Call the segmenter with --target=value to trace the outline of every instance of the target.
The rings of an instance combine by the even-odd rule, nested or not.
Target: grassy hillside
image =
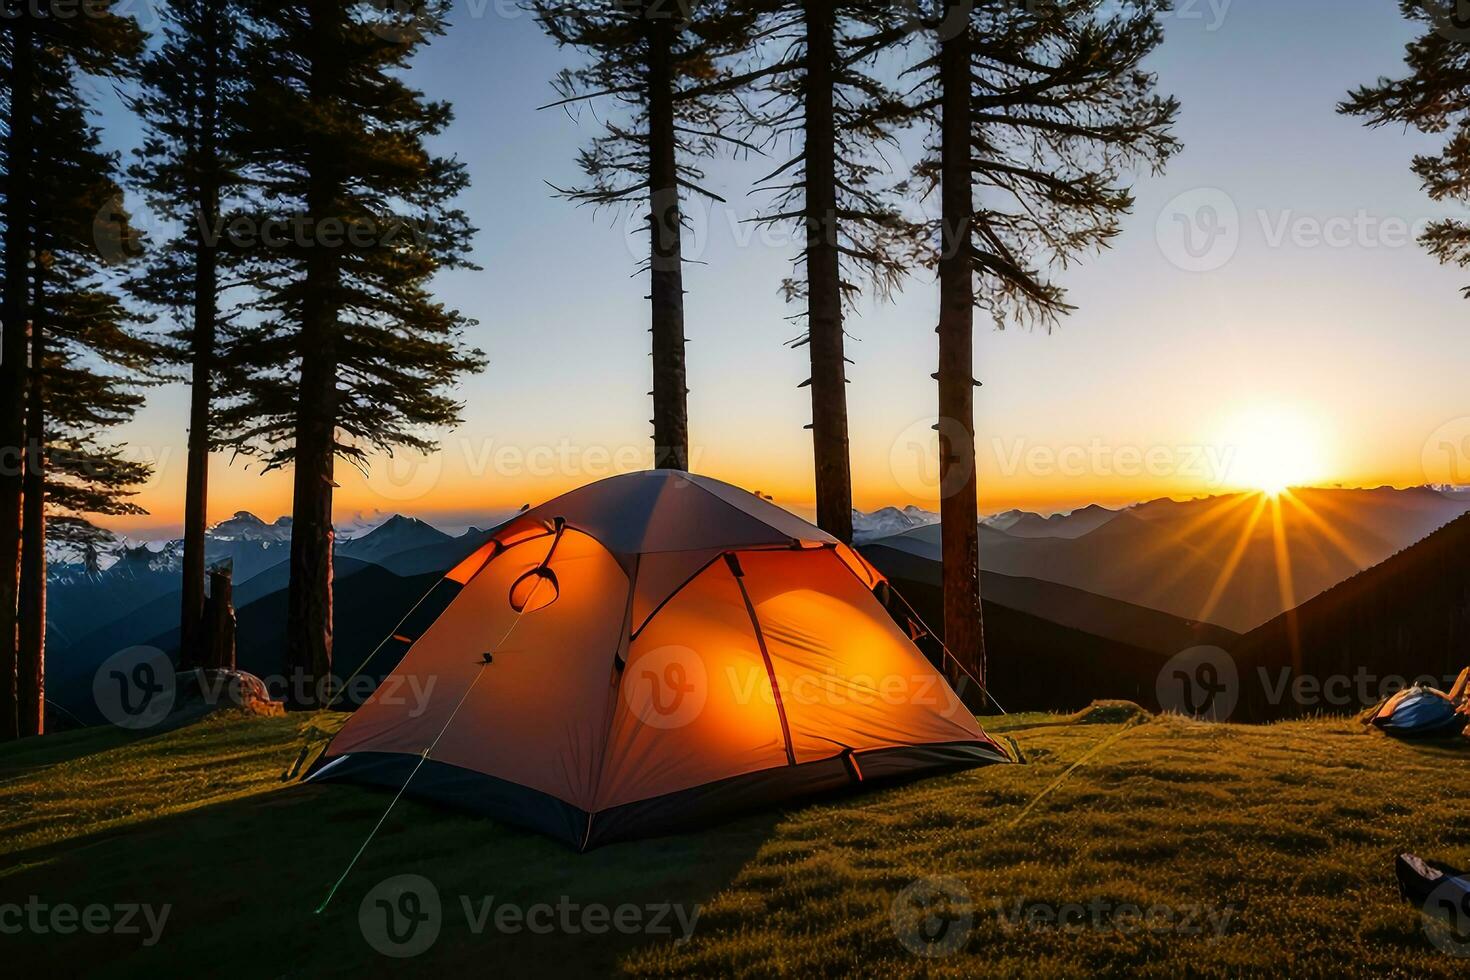
[[[817,973],[1091,976],[1099,970],[1164,975],[1256,972],[1463,975],[1467,963],[1435,948],[1394,887],[1391,862],[1400,849],[1470,866],[1463,777],[1470,750],[1448,743],[1409,746],[1364,733],[1352,721],[1296,722],[1263,728],[1206,725],[1169,718],[1128,726],[1128,712],[1095,710],[1081,717],[1013,716],[988,726],[1020,743],[1030,764],[986,769],[749,817],[708,831],[575,854],[539,837],[403,800],[325,914],[312,913],[389,802],[386,794],[351,787],[282,785],[278,775],[294,756],[301,719],[217,719],[147,739],[96,729],[0,749],[0,903],[171,906],[158,943],[146,947],[140,935],[5,935],[6,966],[24,976],[44,970],[143,975],[165,970],[232,975],[361,976],[364,967],[434,971],[602,973],[620,969],[642,974]],[[701,907],[691,942],[676,945],[666,935],[593,935],[581,928],[544,935],[472,931],[459,897],[505,903]],[[378,883],[410,872],[431,880],[442,900],[442,929],[426,954],[394,964],[367,946],[358,911]],[[953,956],[915,957],[917,901],[944,889],[960,921],[940,942],[964,941]],[[1152,911],[1148,926],[1128,918],[1129,907]],[[1074,917],[1065,927],[1044,921],[1059,909]]]

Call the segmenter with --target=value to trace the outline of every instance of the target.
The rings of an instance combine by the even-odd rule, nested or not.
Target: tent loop
[[[512,582],[508,597],[511,606],[517,614],[534,611],[549,605],[559,597],[559,581],[549,565],[567,527],[564,517],[556,517],[555,522],[555,535],[546,555],[538,565]],[[538,604],[531,605],[545,583],[550,585],[550,595]]]
[[[390,640],[406,640],[402,632],[405,625],[441,584],[441,580],[430,587],[399,621],[392,631],[383,638],[344,681],[335,694],[321,710],[330,711],[335,707],[349,688],[351,683],[383,649]],[[285,782],[298,777],[304,778],[309,768],[306,764],[312,749],[319,741],[330,741],[331,735],[319,729],[314,723],[303,735],[298,755],[292,766],[282,773],[281,781]],[[552,528],[545,532],[556,536],[547,555],[538,566],[538,570],[546,567],[567,525],[565,519],[557,517]],[[493,537],[487,544],[492,549],[480,566],[481,570],[506,550],[504,543]]]

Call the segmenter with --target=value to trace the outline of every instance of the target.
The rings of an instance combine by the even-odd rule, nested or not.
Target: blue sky
[[[1271,453],[1248,443],[1290,430],[1302,482],[1409,483],[1448,477],[1423,464],[1432,434],[1470,413],[1463,379],[1470,352],[1469,310],[1456,292],[1470,274],[1440,267],[1408,239],[1407,227],[1437,214],[1407,167],[1413,154],[1433,144],[1412,133],[1368,130],[1333,109],[1350,87],[1401,69],[1403,44],[1412,34],[1393,1],[1181,0],[1151,65],[1183,106],[1177,132],[1185,147],[1163,176],[1139,175],[1136,208],[1112,250],[1059,274],[1079,309],[1054,332],[999,331],[977,317],[983,511],[1028,504],[1042,508],[1222,489],[1231,479],[1183,465],[1190,449]],[[466,161],[474,184],[461,202],[480,227],[475,256],[483,271],[443,275],[439,295],[480,321],[471,339],[490,355],[489,370],[464,383],[465,421],[440,458],[368,478],[343,475],[340,516],[402,510],[454,521],[549,496],[635,459],[649,438],[646,288],[633,274],[639,240],[629,214],[593,213],[553,198],[547,183],[574,183],[576,150],[597,130],[594,118],[536,109],[551,98],[549,79],[575,54],[557,51],[528,14],[491,2],[456,0],[452,30],[421,56],[412,79],[432,96],[453,101],[458,118],[438,147]],[[798,332],[777,290],[794,250],[788,241],[740,241],[740,223],[767,203],[746,193],[768,160],[712,162],[708,183],[731,204],[696,216],[698,258],[686,273],[691,418],[696,469],[775,494],[798,510],[811,501],[805,354],[781,346]],[[849,325],[853,457],[858,506],[928,502],[927,485],[905,449],[933,416],[936,297],[932,275],[919,269],[893,304],[864,304]],[[136,527],[170,525],[182,499],[185,389],[161,389],[123,437],[164,461],[144,500],[157,515]],[[1180,269],[1177,211],[1222,203],[1236,212],[1234,251],[1206,257],[1206,271]],[[258,476],[217,459],[212,517],[249,507],[270,518],[289,509],[288,481]],[[108,140],[123,149],[137,139],[136,126],[103,94]],[[1175,460],[1143,472],[1117,456],[1128,448]]]

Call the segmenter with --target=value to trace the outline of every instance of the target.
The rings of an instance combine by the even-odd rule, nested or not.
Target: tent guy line
[[[475,686],[493,661],[488,653],[480,663],[480,668],[431,744],[423,750],[418,763],[411,770],[396,794],[334,884],[320,906],[315,910],[315,915],[324,912],[407,790],[414,777],[429,758],[455,719]],[[491,653],[506,643],[519,625],[527,609],[531,608],[529,600],[518,612],[509,629],[493,647]],[[530,592],[532,597],[546,579],[539,579]],[[542,564],[549,563],[551,551]]]

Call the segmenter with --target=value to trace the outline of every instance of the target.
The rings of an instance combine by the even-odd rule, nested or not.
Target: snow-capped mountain
[[[935,523],[939,520],[939,515],[911,505],[901,509],[891,506],[869,513],[853,509],[854,540],[859,543],[906,532],[915,528]]]
[[[208,539],[218,542],[237,541],[257,541],[274,543],[289,542],[292,522],[290,516],[282,516],[270,525],[249,511],[240,511],[230,518],[211,527],[207,532]]]
[[[271,524],[247,511],[241,511],[210,527],[206,533],[206,561],[212,565],[228,559],[233,563],[234,579],[239,582],[285,559],[289,552],[291,521],[290,516],[283,516]],[[110,578],[126,577],[135,578],[145,572],[166,577],[178,573],[182,565],[183,539],[141,541],[123,538],[99,561],[100,574],[91,576],[76,558],[68,555],[50,567],[50,580],[57,585],[92,577],[104,582]]]
[[[424,521],[395,514],[385,522],[359,537],[339,541],[337,548],[339,554],[367,561],[379,561],[410,550],[442,543],[451,540],[450,536]]]
[[[259,573],[288,560],[292,519],[286,515],[270,523],[247,511],[241,511],[207,529],[206,561],[211,565],[230,560],[237,586]],[[355,518],[338,526],[337,550],[338,555],[380,564],[398,555],[438,546],[445,546],[457,539],[422,520],[395,514]],[[49,569],[52,583],[58,585],[75,584],[91,578],[102,584],[121,576],[135,579],[144,572],[160,578],[160,587],[170,587],[182,566],[182,539],[137,542],[125,539],[100,562],[101,573],[91,574],[75,556],[59,554]]]
[[[1001,531],[1008,531],[1013,527],[1024,520],[1033,519],[1040,520],[1040,516],[1030,512],[1019,510],[1010,510],[980,519],[980,524]]]
[[[1020,537],[1078,537],[1095,529],[1113,518],[1117,512],[1093,505],[1076,511],[1046,517],[1025,510],[1010,510],[983,518],[980,525]],[[855,542],[861,544],[904,533],[939,522],[939,514],[911,505],[902,509],[889,506],[870,513],[853,510]]]

